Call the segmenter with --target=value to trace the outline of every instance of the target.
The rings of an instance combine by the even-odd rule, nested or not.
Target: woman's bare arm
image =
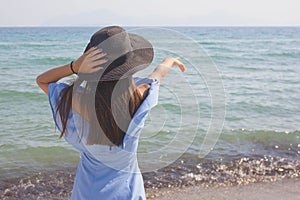
[[[103,69],[99,66],[103,64],[108,60],[104,58],[106,54],[106,53],[101,50],[95,48],[91,48],[85,53],[81,56],[75,61],[73,63],[73,69],[75,73],[92,73],[97,71],[101,69]],[[47,94],[48,94],[48,85],[53,82],[57,82],[60,79],[68,76],[73,74],[70,64],[65,64],[65,65],[53,68],[39,75],[36,79],[36,81],[39,87]]]
[[[182,72],[184,72],[186,69],[184,65],[184,64],[179,61],[179,57],[175,58],[166,57],[162,62],[161,62],[149,76],[149,78],[153,78],[156,79],[161,83],[164,76],[170,71],[172,67],[177,66],[179,67]],[[137,88],[143,99],[147,96],[150,85],[148,84],[141,84],[143,85],[139,85]]]
[[[184,72],[186,69],[184,64],[179,60],[180,58],[178,57],[174,58],[168,57],[164,59],[155,69],[149,76],[150,78],[154,78],[158,80],[161,83],[164,76],[170,71],[172,67],[177,66],[179,67],[182,72]]]
[[[65,65],[53,68],[39,75],[36,79],[36,81],[39,87],[47,94],[48,94],[48,87],[49,83],[58,81],[58,80],[62,78],[70,75],[73,74],[73,73],[70,68],[70,64],[67,64]]]

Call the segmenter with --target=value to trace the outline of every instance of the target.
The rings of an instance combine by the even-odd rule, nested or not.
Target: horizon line
[[[120,25],[118,26],[127,27],[242,27],[267,27],[296,27],[294,28],[300,27],[300,25]],[[5,26],[0,25],[0,28],[82,28],[86,27],[89,28],[98,27],[111,26],[106,24],[105,25],[101,24],[103,25],[3,25]],[[117,25],[115,24],[110,24],[113,25]]]

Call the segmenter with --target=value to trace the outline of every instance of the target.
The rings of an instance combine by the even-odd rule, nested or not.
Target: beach
[[[246,184],[228,186],[215,184],[214,186],[200,185],[176,187],[150,188],[146,188],[146,193],[147,199],[168,200],[168,199],[185,200],[187,199],[192,200],[204,199],[213,200],[236,200],[240,199],[247,200],[268,199],[281,200],[295,200],[300,199],[300,178],[287,178],[281,180],[269,182],[258,182]],[[74,176],[74,172],[67,171],[63,172],[58,172],[51,174],[39,174],[33,177],[16,180],[11,180],[1,184],[1,188],[5,188],[0,193],[0,198],[4,200],[23,199],[21,200],[40,199],[47,199],[66,200],[70,198]]]
[[[227,163],[221,162],[212,162],[206,159],[190,160],[189,155],[184,155],[179,160],[164,168],[151,172],[142,173],[143,176],[147,199],[219,199],[264,199],[267,197],[273,199],[298,199],[300,191],[300,162],[293,163],[273,158],[268,158],[256,160],[242,159]],[[70,199],[75,176],[76,168],[72,167],[64,170],[47,171],[43,171],[23,177],[7,179],[0,182],[0,199]],[[193,168],[195,162],[199,163]]]

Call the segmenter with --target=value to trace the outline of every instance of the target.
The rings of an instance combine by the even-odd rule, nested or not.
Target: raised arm
[[[156,79],[161,83],[164,76],[170,71],[172,67],[177,66],[179,67],[182,72],[184,72],[186,69],[184,64],[179,60],[181,58],[177,57],[175,58],[167,57],[155,68],[155,69],[149,76],[149,78],[154,78]]]
[[[85,53],[81,56],[75,61],[73,63],[71,68],[71,64],[67,64],[53,68],[39,75],[36,79],[36,81],[39,87],[47,94],[48,94],[48,85],[53,82],[57,82],[60,79],[79,72],[82,73],[92,73],[97,71],[101,69],[100,65],[108,61],[104,58],[106,54],[106,53],[101,50],[95,48],[91,48]]]

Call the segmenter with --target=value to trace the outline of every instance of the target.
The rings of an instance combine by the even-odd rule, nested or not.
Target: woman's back
[[[138,138],[148,113],[157,103],[158,97],[159,84],[157,80],[146,78],[142,79],[136,78],[134,82],[138,85],[143,84],[150,84],[148,94],[134,114],[130,122],[122,143],[117,146],[113,145],[93,144],[89,144],[89,121],[85,120],[83,135],[81,125],[82,117],[79,113],[72,109],[69,118],[67,126],[67,134],[64,135],[65,140],[81,152],[81,158],[78,167],[72,194],[72,199],[90,199],[95,196],[110,199],[108,196],[120,199],[144,199],[145,197],[143,182],[137,161],[137,156]],[[60,92],[68,85],[53,83],[49,85],[49,99],[52,110],[57,123],[57,127],[61,130],[63,125],[60,123],[59,115],[55,115],[55,110],[57,106]],[[120,185],[121,181],[127,183]]]

